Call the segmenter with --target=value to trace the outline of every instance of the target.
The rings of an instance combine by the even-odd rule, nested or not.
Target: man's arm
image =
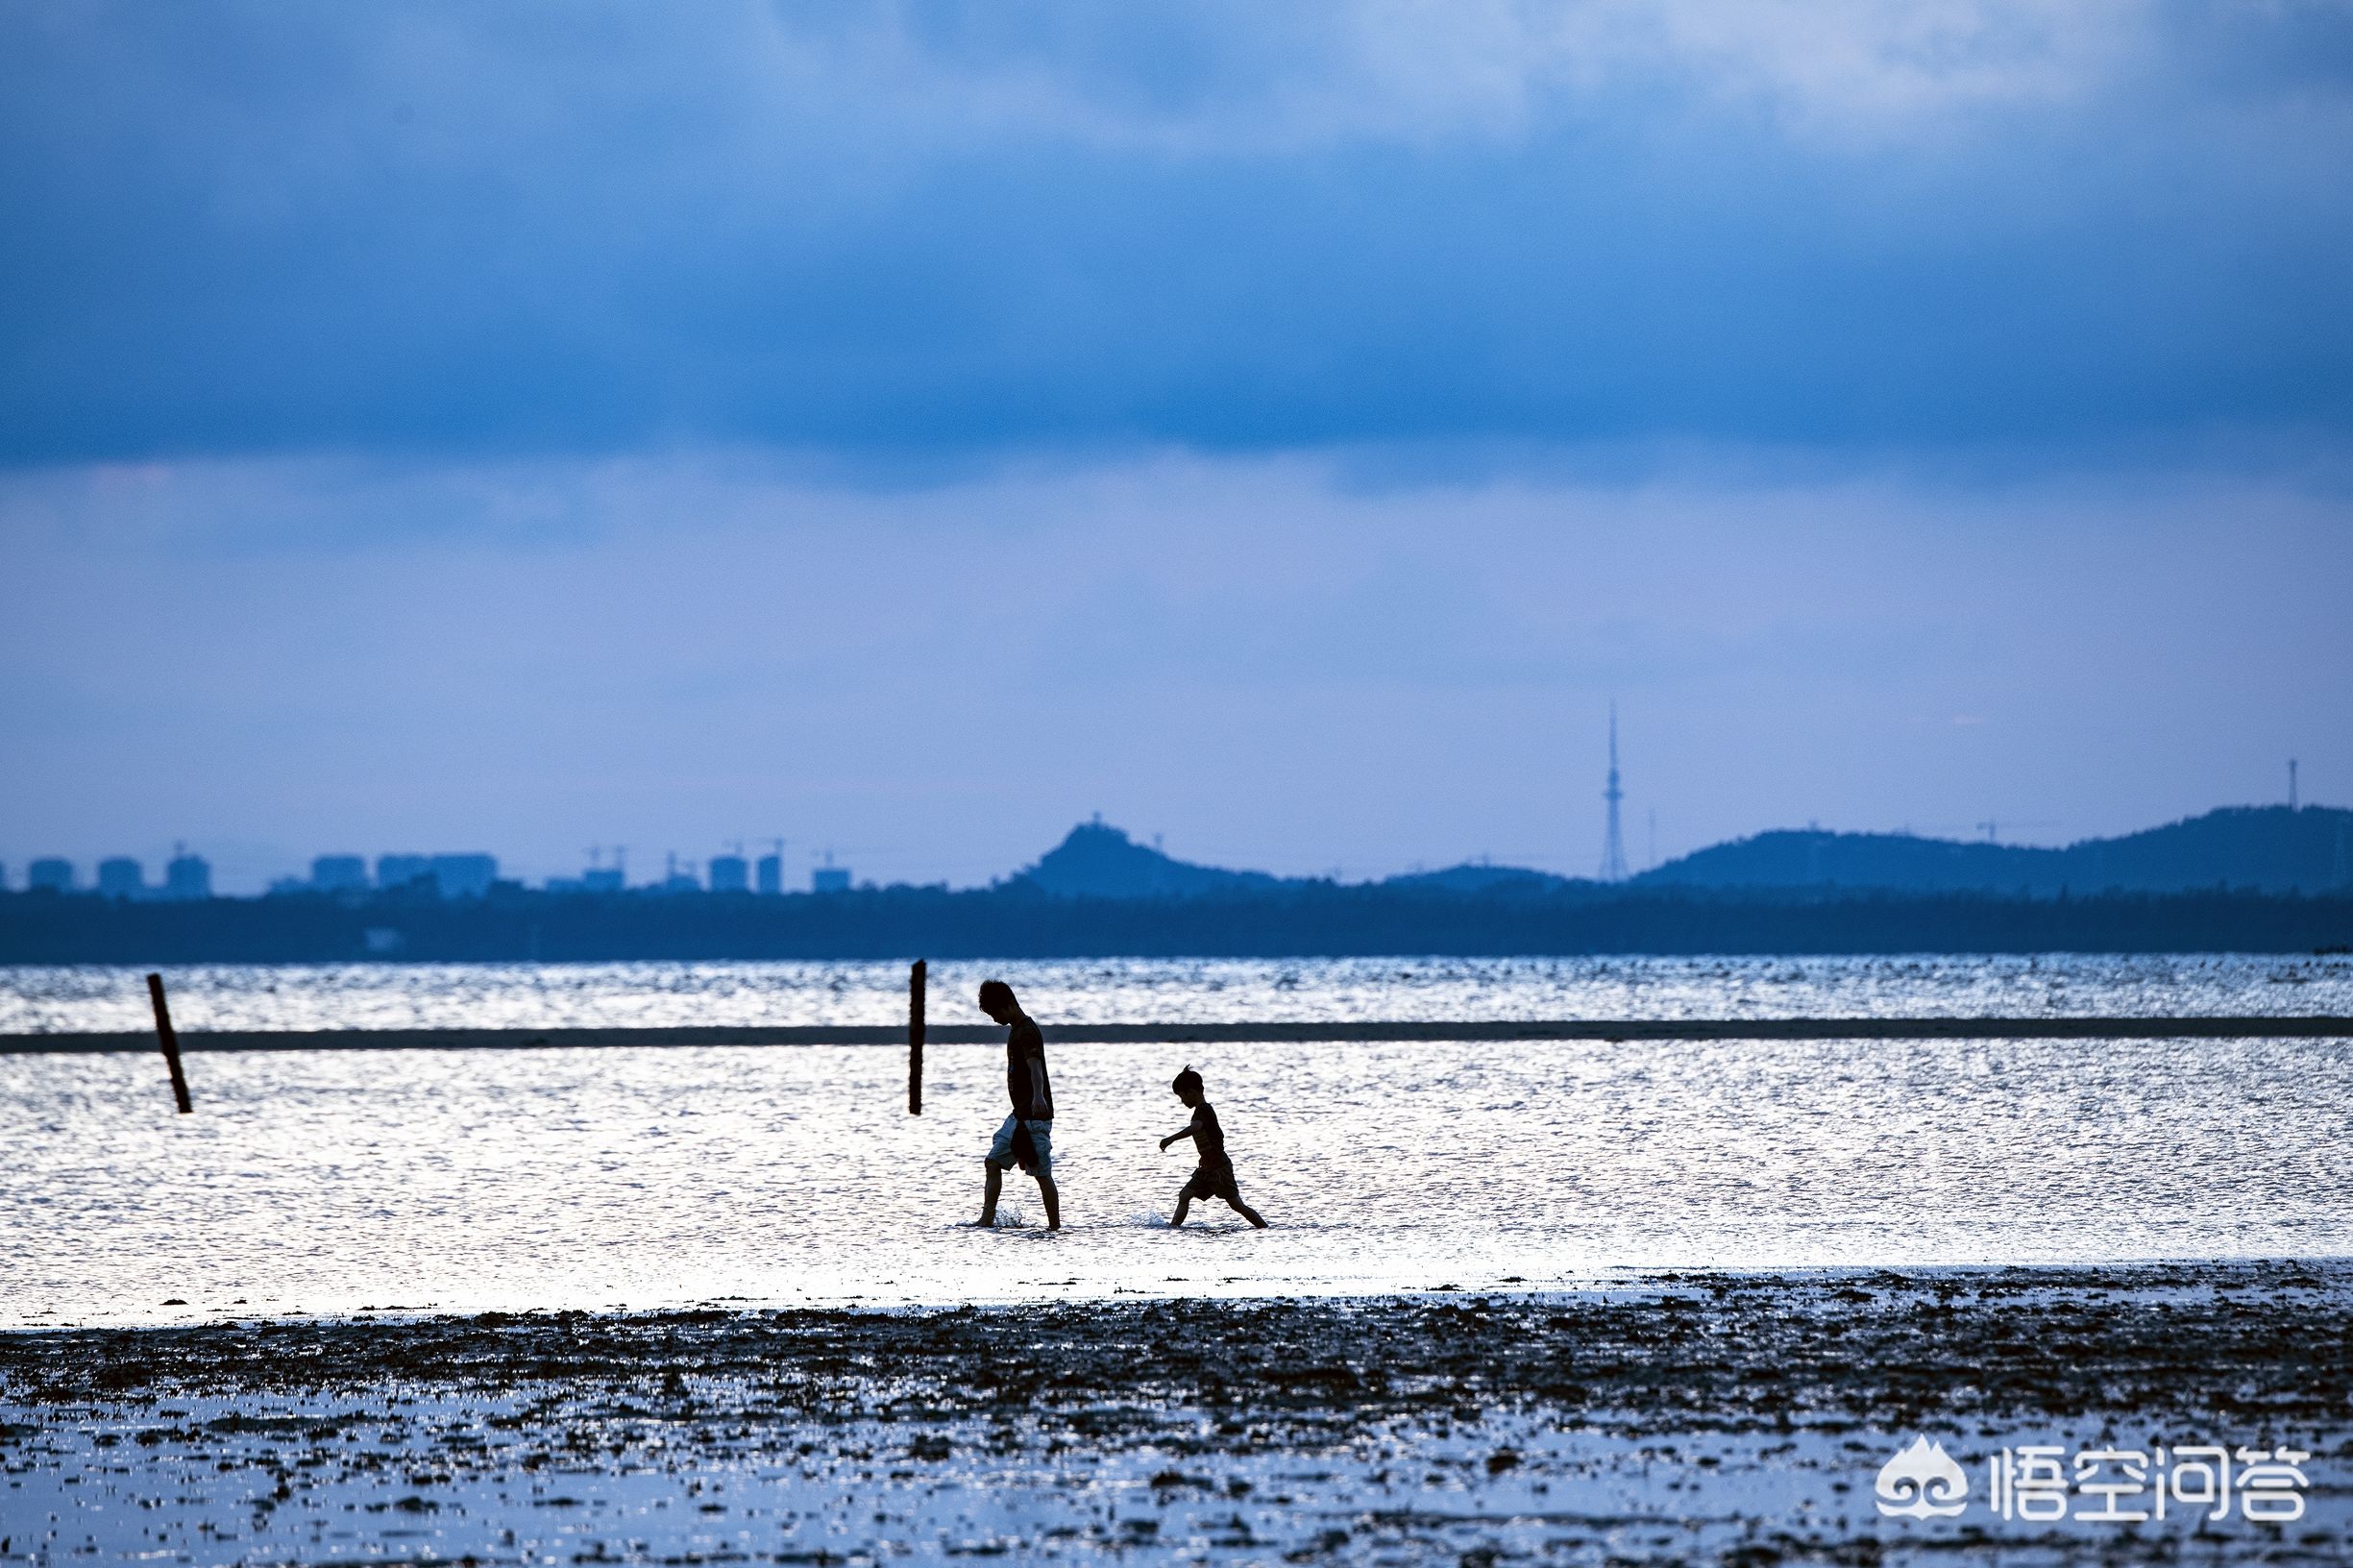
[[[1195,1130],[1189,1123],[1188,1127],[1160,1140],[1160,1148],[1164,1152],[1173,1142],[1192,1138]]]
[[[1045,1078],[1042,1058],[1040,1054],[1025,1058],[1029,1071],[1029,1089],[1028,1103],[1023,1112],[1024,1119],[1034,1119],[1043,1109],[1045,1102]]]

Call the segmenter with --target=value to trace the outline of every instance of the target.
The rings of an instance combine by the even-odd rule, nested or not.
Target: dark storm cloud
[[[1211,7],[1089,24],[1061,7],[689,8],[19,6],[0,28],[0,455],[18,463],[335,448],[448,453],[603,450],[711,440],[912,454],[1164,443],[1238,450],[1345,442],[1681,440],[1921,448],[2025,443],[2062,451],[2220,434],[2337,442],[2352,416],[2353,18],[2342,5],[1728,5],[1689,1],[1536,13],[1507,5],[1365,10]]]

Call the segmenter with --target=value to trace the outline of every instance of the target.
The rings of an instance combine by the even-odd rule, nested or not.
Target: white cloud
[[[730,160],[768,155],[804,180],[822,167],[1038,136],[1179,156],[1278,156],[1363,140],[1407,143],[1513,138],[1551,119],[1592,113],[1675,115],[1709,105],[1810,130],[1890,132],[1927,123],[1949,110],[2068,101],[2103,91],[2163,43],[2165,16],[2153,0],[1398,0],[1267,6],[1237,0],[1153,9],[881,0],[863,6],[811,8],[733,0],[702,10],[530,12],[347,12],[328,82],[338,91],[308,100],[331,119],[350,87],[386,116],[407,106],[401,141],[462,163],[474,145],[521,146],[576,133],[583,114],[630,128],[627,143],[694,176],[684,153],[698,137],[723,128]],[[337,164],[352,129],[331,123],[278,157]]]
[[[1956,109],[2068,100],[2101,90],[2148,48],[2158,18],[2150,0],[1590,0],[1583,4],[1533,4],[1521,0],[1355,0],[1317,8],[1210,4],[1159,14],[1158,50],[1118,47],[1130,12],[916,5],[882,9],[864,26],[801,27],[791,12],[772,12],[768,48],[779,80],[864,110],[885,104],[901,126],[1056,134],[1106,143],[1204,153],[1283,151],[1362,138],[1410,140],[1515,135],[1547,115],[1577,115],[1584,100],[1647,92],[1663,114],[1679,101],[1722,104],[1819,130],[1889,130]]]

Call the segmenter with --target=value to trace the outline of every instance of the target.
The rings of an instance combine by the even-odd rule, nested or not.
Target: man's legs
[[[1013,1140],[1017,1128],[1017,1118],[1009,1115],[994,1135],[985,1157],[986,1180],[983,1211],[977,1225],[987,1228],[994,1224],[1000,1195],[1004,1170],[1014,1163]]]
[[[985,1161],[986,1182],[983,1214],[977,1224],[981,1227],[993,1226],[1000,1194],[1004,1168],[993,1161]],[[1042,1171],[1036,1176],[1048,1222],[1048,1230],[1060,1230],[1058,1188],[1050,1176]]]
[[[1060,1230],[1059,1191],[1052,1176],[1052,1124],[1050,1120],[1034,1120],[1023,1123],[1036,1163],[1031,1172],[1039,1187],[1050,1230]]]
[[[983,1227],[993,1226],[1005,1169],[1015,1161],[1014,1140],[1024,1125],[1015,1116],[1009,1116],[1000,1128],[984,1162],[987,1174],[983,1213],[978,1224]],[[1037,1121],[1026,1123],[1027,1138],[1038,1162],[1035,1173],[1050,1230],[1060,1230],[1059,1190],[1051,1176],[1051,1146],[1050,1122]]]
[[[986,1175],[984,1205],[978,1226],[983,1227],[993,1227],[1002,1183],[1003,1167],[993,1159],[984,1160]]]

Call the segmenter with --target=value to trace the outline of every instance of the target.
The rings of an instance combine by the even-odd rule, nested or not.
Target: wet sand
[[[0,1557],[12,1562],[810,1562],[983,1556],[1380,1562],[2346,1561],[2353,1548],[2353,1265],[2277,1263],[1775,1277],[1668,1273],[1576,1293],[1245,1302],[1161,1299],[903,1311],[576,1313],[282,1321],[0,1334]],[[2304,1517],[2283,1524],[2177,1513],[2140,1525],[2001,1520],[1987,1504],[1987,1458],[2020,1444],[2134,1448],[2204,1442],[2307,1450]],[[1957,1519],[1882,1518],[1872,1490],[1881,1464],[1919,1433],[1943,1444],[1970,1474],[1969,1509]]]

